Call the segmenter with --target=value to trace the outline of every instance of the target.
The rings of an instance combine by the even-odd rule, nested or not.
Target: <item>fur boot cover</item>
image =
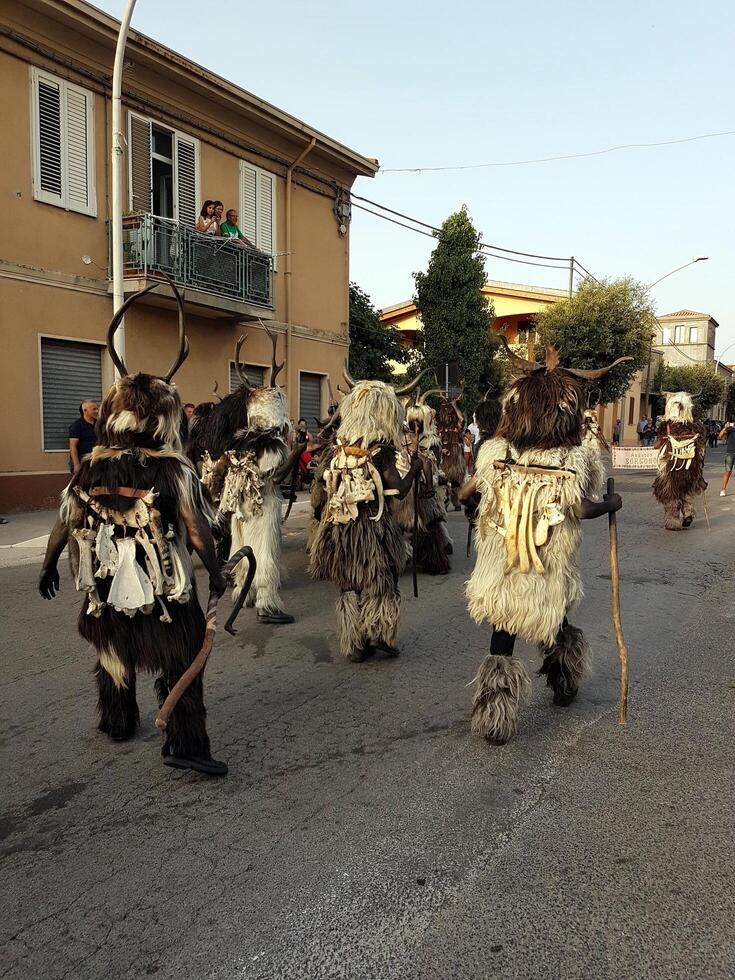
[[[553,647],[559,627],[568,611],[576,606],[583,594],[577,559],[581,535],[579,515],[582,498],[590,496],[599,478],[599,454],[587,445],[548,449],[529,449],[520,453],[502,437],[495,437],[484,444],[478,455],[476,471],[481,498],[476,526],[477,561],[466,590],[470,615],[477,622],[488,621],[498,629],[520,636],[528,642]],[[543,571],[533,567],[523,572],[518,565],[506,569],[506,539],[495,527],[504,521],[500,490],[503,472],[492,464],[512,458],[519,464],[570,470],[576,474],[574,478],[542,483],[535,492],[532,508],[536,514],[551,513],[547,540],[536,549]]]
[[[576,696],[582,678],[591,668],[591,649],[582,630],[566,623],[560,630],[552,647],[539,647],[544,662],[538,672],[540,676],[546,675],[546,685],[554,690],[554,705],[567,706]]]
[[[520,706],[529,700],[531,692],[531,678],[523,661],[511,656],[487,655],[473,680],[474,690],[471,726],[473,733],[497,744],[504,744],[516,734]]]

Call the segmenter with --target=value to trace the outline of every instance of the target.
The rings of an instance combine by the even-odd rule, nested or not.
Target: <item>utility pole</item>
[[[575,260],[573,255],[570,257],[569,276],[568,294],[570,299],[571,299],[573,292],[573,282],[574,266]]]
[[[124,303],[122,205],[122,164],[124,136],[122,130],[122,102],[121,97],[126,43],[131,19],[136,0],[126,0],[118,37],[115,55],[112,80],[111,147],[111,201],[113,312],[117,312]],[[121,360],[125,361],[125,328],[123,319],[116,332],[114,339],[114,347]]]

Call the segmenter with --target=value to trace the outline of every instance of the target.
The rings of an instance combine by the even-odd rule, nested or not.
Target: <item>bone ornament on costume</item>
[[[473,731],[493,742],[504,743],[516,733],[520,705],[530,692],[530,678],[523,663],[512,656],[516,635],[538,645],[543,659],[540,671],[554,691],[554,703],[567,706],[573,699],[591,657],[583,634],[566,620],[583,595],[577,559],[581,537],[580,518],[583,500],[601,495],[603,471],[597,440],[583,439],[583,393],[579,379],[601,377],[606,370],[588,372],[559,366],[559,352],[548,346],[545,366],[529,362],[508,351],[512,365],[523,373],[506,390],[497,431],[480,447],[474,472],[480,497],[477,519],[477,561],[467,586],[468,609],[474,621],[493,624],[490,652],[476,674],[472,722]]]
[[[386,476],[395,473],[395,460],[403,438],[404,409],[398,398],[416,388],[422,376],[397,391],[381,381],[354,381],[345,368],[345,378],[350,390],[339,406],[339,420],[334,442],[324,448],[312,489],[311,498],[316,525],[309,544],[310,572],[314,579],[332,581],[340,591],[337,603],[337,629],[341,654],[354,662],[362,661],[371,651],[395,657],[400,615],[399,577],[406,559],[402,536],[392,506],[387,506],[386,497],[402,496],[410,490],[414,469],[394,487],[386,485]]]
[[[278,624],[292,623],[294,618],[286,612],[280,595],[282,534],[281,529],[282,496],[279,485],[290,471],[294,460],[289,458],[288,437],[290,426],[285,392],[277,385],[277,377],[283,367],[277,360],[278,336],[261,323],[272,343],[272,364],[269,385],[257,387],[250,384],[241,361],[241,352],[247,335],[240,336],[235,347],[235,367],[241,382],[240,387],[198,417],[195,410],[188,449],[190,456],[201,461],[202,480],[218,506],[222,521],[229,529],[228,554],[232,555],[245,546],[251,547],[255,555],[256,569],[254,581],[247,598],[247,604],[256,606],[259,622]],[[233,599],[237,603],[247,572],[243,562],[235,571]]]
[[[132,295],[112,318],[107,333],[107,350],[120,376],[103,398],[96,427],[98,443],[64,491],[59,520],[51,534],[40,585],[42,594],[50,598],[47,583],[67,539],[77,588],[85,595],[79,617],[79,632],[97,652],[99,728],[117,741],[131,737],[140,721],[136,697],[136,670],[157,673],[156,689],[160,704],[197,655],[204,637],[204,617],[198,602],[188,545],[196,548],[212,576],[219,576],[208,521],[210,515],[195,471],[182,451],[183,407],[172,378],[188,355],[182,294],[169,279],[178,308],[178,353],[169,370],[162,377],[141,373],[131,376],[114,346],[115,332],[129,306],[159,284]],[[211,759],[201,676],[173,711],[162,750],[166,765],[223,775],[227,766]]]
[[[406,427],[417,441],[418,452],[424,464],[415,503],[413,494],[393,502],[397,522],[404,533],[412,533],[416,528],[415,555],[416,564],[424,573],[432,575],[447,574],[451,567],[450,560],[453,544],[447,530],[446,504],[444,494],[440,492],[440,478],[441,443],[436,426],[436,412],[428,403],[428,398],[442,391],[437,387],[419,395],[406,406]],[[397,458],[397,468],[402,475],[407,473],[410,465],[410,456],[405,438]]]
[[[690,527],[696,514],[695,499],[706,491],[707,485],[703,475],[706,446],[706,433],[703,425],[694,419],[694,397],[686,392],[668,393],[664,414],[654,444],[658,451],[658,472],[653,485],[654,498],[664,507],[664,527],[669,530],[677,530]]]

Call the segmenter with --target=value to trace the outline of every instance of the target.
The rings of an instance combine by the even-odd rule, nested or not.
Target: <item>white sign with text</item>
[[[648,447],[627,447],[613,446],[612,451],[612,468],[618,469],[657,470],[659,450]]]

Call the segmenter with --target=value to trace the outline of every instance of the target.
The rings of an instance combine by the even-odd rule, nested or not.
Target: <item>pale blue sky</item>
[[[650,142],[735,129],[735,4],[730,0],[636,0],[497,3],[375,0],[369,4],[332,0],[268,3],[180,0],[138,0],[133,26],[361,152],[378,158],[384,167],[436,166],[524,159],[595,150],[622,143]],[[735,135],[674,146],[623,151],[603,156],[518,167],[429,174],[388,174],[356,181],[355,192],[436,225],[465,202],[486,241],[527,252],[577,256],[596,276],[630,274],[648,283],[698,254],[711,258],[671,277],[653,291],[659,315],[683,308],[710,312],[720,323],[716,353],[735,340],[734,232]],[[351,240],[352,276],[381,307],[413,295],[412,272],[426,266],[432,241],[361,212],[354,212]],[[487,278],[566,287],[565,273],[489,259]],[[122,0],[105,0],[97,5],[119,17]],[[735,361],[735,346],[724,360]]]

